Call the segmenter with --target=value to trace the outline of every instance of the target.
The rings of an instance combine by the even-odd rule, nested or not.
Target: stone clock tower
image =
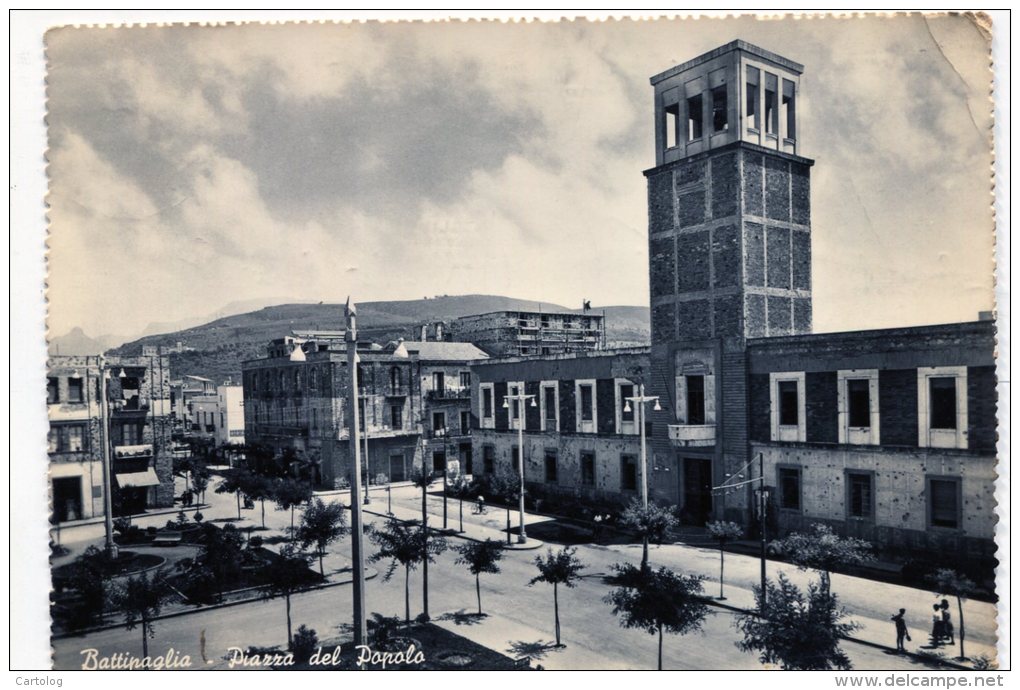
[[[747,409],[745,339],[809,333],[812,319],[811,274],[810,173],[813,161],[800,156],[797,111],[801,64],[738,40],[653,76],[656,166],[646,172],[648,191],[652,371],[645,376],[647,386],[669,404],[653,418],[654,486],[658,498],[679,503],[686,520],[694,524],[717,518],[739,519],[747,496],[711,491],[748,462]]]

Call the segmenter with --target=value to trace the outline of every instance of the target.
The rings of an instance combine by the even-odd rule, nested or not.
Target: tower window
[[[688,141],[693,141],[702,138],[703,134],[703,118],[702,97],[700,94],[687,99],[688,123]]]
[[[746,78],[746,91],[745,120],[746,128],[756,130],[760,129],[760,117],[758,101],[759,95],[759,88],[760,70],[748,66]]]
[[[711,92],[712,102],[713,132],[719,132],[726,131],[728,127],[727,99],[726,84],[713,88]]]
[[[687,423],[693,425],[701,425],[705,424],[705,377],[701,375],[686,375],[687,403]]]
[[[775,136],[778,134],[779,122],[778,103],[777,99],[778,83],[778,76],[766,73],[765,86],[765,113],[764,111],[765,121],[766,133]]]
[[[782,104],[783,116],[786,126],[786,130],[785,137],[789,139],[796,139],[795,110],[795,85],[793,82],[783,79],[783,89]]]
[[[679,122],[680,118],[679,108],[679,104],[665,106],[665,130],[666,148],[672,148],[678,145]],[[542,323],[542,328],[548,328],[549,324],[548,317],[544,316]]]

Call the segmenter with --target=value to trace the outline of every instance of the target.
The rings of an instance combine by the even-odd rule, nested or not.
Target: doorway
[[[405,480],[404,456],[401,454],[390,455],[389,462],[389,476],[391,482],[401,482]]]
[[[60,523],[82,519],[81,477],[62,477],[53,479],[53,507],[55,522]]]
[[[689,458],[682,458],[683,469],[682,474],[682,491],[683,500],[681,514],[681,519],[684,524],[702,526],[710,519],[712,508],[712,464],[710,458]]]

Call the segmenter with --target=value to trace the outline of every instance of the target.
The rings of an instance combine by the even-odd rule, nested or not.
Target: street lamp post
[[[346,357],[350,381],[348,395],[348,419],[351,478],[351,531],[352,553],[354,640],[356,646],[367,643],[366,626],[364,538],[362,506],[360,498],[361,468],[360,458],[357,361],[356,309],[349,299],[346,308]]]
[[[364,437],[364,452],[365,474],[364,499],[364,505],[369,505],[371,502],[369,494],[369,485],[371,480],[370,475],[370,462],[368,440],[368,424],[367,420],[368,410],[368,396],[366,392],[362,396],[365,402],[364,409],[365,421],[363,433]]]
[[[525,486],[525,476],[523,442],[524,413],[523,408],[524,403],[530,400],[530,407],[536,407],[535,395],[530,395],[520,392],[514,395],[507,395],[504,400],[503,408],[511,410],[510,399],[516,402],[518,429],[518,465],[520,482],[519,493],[519,516],[520,520],[518,540],[519,545],[527,542],[525,523],[525,502],[524,498]],[[508,415],[513,418],[513,410]]]
[[[108,558],[115,560],[118,556],[118,548],[113,537],[112,493],[111,430],[107,383],[109,376],[109,371],[106,365],[105,357],[99,356],[100,393],[100,405],[103,424],[102,465],[104,504],[105,550]]]
[[[643,382],[639,387],[639,395],[625,398],[626,402],[624,411],[631,412],[631,402],[637,406],[636,419],[639,427],[640,439],[640,483],[642,507],[647,510],[648,503],[647,459],[644,405],[649,402],[655,402],[653,410],[662,411],[658,396],[646,396]]]

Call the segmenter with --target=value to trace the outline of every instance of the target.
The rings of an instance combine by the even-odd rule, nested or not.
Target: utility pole
[[[429,475],[426,465],[426,451],[423,444],[422,451],[422,544],[423,549],[422,560],[423,582],[423,613],[425,620],[429,620],[428,591],[428,534],[427,511],[427,495],[428,483],[426,479]]]
[[[364,539],[363,518],[360,490],[361,478],[361,466],[359,436],[359,404],[357,366],[358,359],[357,350],[356,310],[349,297],[345,308],[346,316],[346,331],[347,363],[349,376],[348,403],[348,420],[351,479],[351,517],[352,541],[354,642],[356,646],[367,644],[366,624]]]
[[[365,417],[365,427],[363,431],[364,439],[365,484],[364,489],[364,504],[368,506],[371,502],[369,495],[369,485],[371,480],[368,435],[368,396],[366,391],[365,398],[365,408],[364,413]]]
[[[108,372],[105,357],[100,355],[98,359],[99,363],[100,393],[100,407],[102,419],[103,442],[102,447],[102,458],[104,505],[105,548],[107,557],[112,560],[118,557],[118,547],[113,538],[112,488],[111,441],[111,430],[107,383]]]
[[[511,421],[514,416],[513,412],[515,408],[517,412],[518,438],[518,467],[520,483],[519,490],[519,515],[520,521],[519,528],[518,543],[523,544],[527,542],[525,522],[525,474],[523,440],[523,429],[525,421],[524,404],[530,399],[530,407],[536,407],[535,395],[529,395],[520,390],[516,395],[507,395],[504,400],[504,407],[509,410],[508,415]],[[510,405],[510,400],[515,400],[515,406]]]
[[[767,496],[765,486],[764,463],[763,453],[759,453],[759,478],[760,482],[759,497],[759,509],[761,540],[760,547],[760,572],[761,602],[763,610],[766,602],[766,585],[767,581],[766,572],[766,550],[767,546],[766,529],[766,516]]]

